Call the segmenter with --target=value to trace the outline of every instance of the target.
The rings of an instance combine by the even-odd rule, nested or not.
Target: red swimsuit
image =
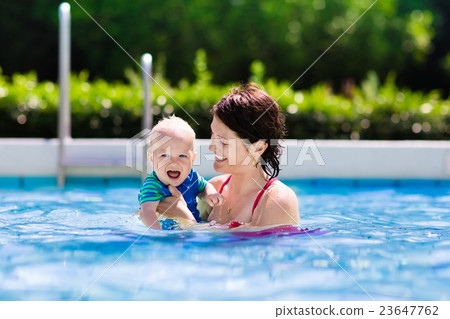
[[[278,180],[277,178],[273,178],[268,181],[267,182],[265,186],[259,192],[257,196],[253,205],[252,212],[252,216],[257,205],[265,190],[274,182]],[[244,223],[242,223],[238,221],[232,221],[229,226],[229,228],[233,228],[241,226]],[[219,193],[222,193],[224,186],[228,183],[232,176],[231,174],[222,185],[220,189]]]

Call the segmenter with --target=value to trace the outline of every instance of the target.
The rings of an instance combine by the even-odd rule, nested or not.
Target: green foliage
[[[301,80],[294,88],[306,88],[325,81],[329,82],[336,88],[346,79],[351,78],[358,82],[364,78],[368,70],[375,70],[383,79],[391,69],[397,73],[400,84],[422,89],[449,88],[450,74],[440,66],[446,63],[450,9],[449,1],[436,0],[384,1],[362,0],[231,0],[220,1],[200,0],[150,0],[116,1],[84,0],[80,2],[71,2],[72,30],[72,66],[75,72],[88,68],[92,78],[102,78],[107,80],[124,79],[122,70],[135,65],[129,55],[125,54],[118,44],[137,61],[144,52],[152,52],[156,64],[165,67],[164,75],[173,85],[183,79],[196,82],[196,74],[192,74],[193,61],[200,47],[207,51],[209,68],[214,75],[214,82],[221,84],[248,80],[249,75],[261,76],[255,68],[250,75],[248,68],[252,61],[258,60],[265,64],[265,74],[278,80],[285,79],[292,82],[339,38],[339,39]],[[0,50],[0,62],[5,74],[35,70],[42,79],[57,79],[58,9],[59,2],[51,0],[0,1],[0,36],[4,50]],[[88,16],[86,12],[102,26],[106,33]],[[373,4],[369,11],[361,16]]]
[[[250,66],[250,70],[251,74],[249,80],[259,85],[263,85],[263,82],[265,75],[266,70],[264,65],[260,60],[256,60],[252,62]]]
[[[208,71],[207,60],[207,58],[205,50],[201,49],[200,49],[196,51],[196,56],[194,62],[194,73],[196,81],[196,84],[200,86],[205,86],[211,83],[212,75],[210,71]]]
[[[289,134],[287,138],[394,139],[448,139],[450,134],[450,101],[442,98],[439,92],[434,91],[427,93],[398,88],[395,83],[395,74],[390,73],[382,85],[374,72],[370,72],[359,88],[349,82],[344,94],[335,94],[328,84],[319,84],[307,90],[294,91],[288,82],[278,82],[274,79],[263,80],[261,71],[265,67],[258,62],[254,62],[252,72],[257,80],[264,82],[262,86],[279,104],[285,114]],[[121,82],[109,83],[100,79],[89,81],[89,74],[85,71],[72,75],[71,82],[72,137],[115,137],[130,138],[140,131],[143,97],[142,84],[139,74],[130,69],[126,73],[131,82],[127,84]],[[15,74],[10,78],[1,74],[0,68],[0,137],[56,137],[57,123],[58,85],[49,81],[38,82],[35,73]],[[206,66],[206,56],[199,51],[195,65],[196,81],[181,80],[177,87],[171,87],[161,74],[155,74],[156,83],[152,84],[153,112],[155,122],[165,115],[175,113],[189,122],[196,132],[199,138],[208,138],[210,134],[211,107],[236,84],[221,86],[210,83],[210,74]]]
[[[422,62],[426,59],[426,55],[431,51],[432,45],[431,41],[434,36],[434,31],[432,27],[433,17],[432,12],[428,11],[422,11],[416,10],[411,13],[406,25],[406,31],[410,37],[409,41],[404,43],[407,50],[412,51],[416,60]]]

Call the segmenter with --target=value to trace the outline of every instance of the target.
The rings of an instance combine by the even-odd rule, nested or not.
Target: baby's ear
[[[153,165],[153,159],[152,152],[148,151],[150,152],[147,152],[147,155],[150,160],[150,161]]]
[[[194,162],[196,160],[198,153],[197,152],[193,152],[192,162]]]

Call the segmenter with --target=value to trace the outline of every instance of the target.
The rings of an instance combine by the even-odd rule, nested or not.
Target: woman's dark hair
[[[272,178],[278,176],[280,169],[279,157],[281,156],[281,148],[280,141],[286,134],[284,118],[276,101],[254,83],[241,84],[240,87],[231,89],[229,95],[224,95],[218,103],[213,106],[212,110],[212,114],[217,116],[225,125],[235,132],[240,138],[249,140],[252,144],[259,140],[264,140],[269,145],[261,156],[262,160],[261,165],[265,173]]]

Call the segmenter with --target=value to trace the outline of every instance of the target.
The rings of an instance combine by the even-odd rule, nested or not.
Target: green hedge
[[[448,139],[450,134],[450,101],[442,99],[440,93],[435,91],[429,93],[413,92],[407,89],[399,89],[395,84],[395,76],[391,74],[381,85],[375,73],[370,73],[360,86],[354,86],[351,82],[337,95],[327,84],[319,84],[308,90],[293,91],[288,82],[277,82],[272,79],[264,80],[264,66],[258,62],[254,62],[251,67],[252,75],[250,80],[256,81],[272,96],[276,99],[285,113],[288,130],[288,138],[387,139]],[[129,138],[140,132],[143,95],[140,77],[135,71],[127,70],[128,83],[108,83],[100,79],[89,82],[87,71],[71,76],[72,137]],[[0,137],[37,137],[52,138],[57,136],[58,85],[51,82],[39,82],[35,73],[15,74],[10,78],[2,75],[0,70]],[[210,107],[235,84],[220,86],[211,83],[211,76],[206,67],[205,59],[201,50],[197,55],[195,70],[196,80],[193,84],[184,79],[176,86],[172,86],[161,76],[156,73],[155,78],[160,85],[153,84],[154,122],[166,114],[175,113],[189,122],[197,133],[198,138],[208,138],[210,134]]]

